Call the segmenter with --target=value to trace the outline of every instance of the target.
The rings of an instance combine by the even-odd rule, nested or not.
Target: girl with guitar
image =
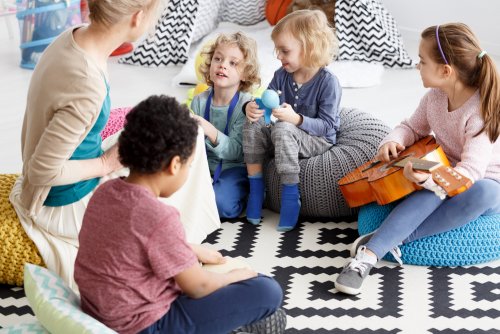
[[[351,258],[337,278],[335,284],[336,290],[349,294],[359,294],[363,282],[374,265],[388,252],[398,255],[398,245],[461,227],[480,216],[500,213],[500,111],[500,78],[492,58],[480,47],[477,39],[468,26],[459,22],[426,28],[422,33],[419,51],[420,60],[418,67],[424,87],[430,88],[411,117],[400,124],[382,141],[376,159],[386,161],[397,157],[399,152],[432,132],[456,171],[475,182],[470,189],[453,197],[442,200],[431,191],[436,185],[428,173],[414,170],[410,161],[404,166],[404,174],[407,179],[420,185],[425,189],[411,194],[401,201],[375,232],[358,238],[351,247]]]

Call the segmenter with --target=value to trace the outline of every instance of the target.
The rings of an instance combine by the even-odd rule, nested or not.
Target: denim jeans
[[[490,179],[482,179],[475,182],[471,188],[464,192],[453,197],[442,200],[431,191],[423,190],[412,193],[395,207],[365,246],[375,253],[378,259],[383,258],[387,252],[401,243],[407,243],[422,238],[456,229],[476,219],[482,215],[500,214],[500,183]]]
[[[232,284],[218,290],[209,295],[199,299],[195,299],[182,295],[178,297],[164,316],[154,323],[140,332],[139,334],[152,334],[169,333],[182,334],[186,333],[193,334],[226,334],[240,327],[260,320],[274,313],[280,306],[282,302],[282,290],[279,284],[272,278],[259,274],[258,277]]]

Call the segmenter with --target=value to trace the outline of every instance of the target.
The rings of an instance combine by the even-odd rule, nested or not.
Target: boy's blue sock
[[[283,232],[292,230],[296,226],[298,219],[301,205],[298,184],[282,184],[281,204],[280,219],[279,224],[277,230]]]
[[[262,173],[258,173],[248,177],[249,179],[250,189],[248,197],[247,207],[246,212],[248,221],[253,224],[256,225],[260,224],[261,220],[261,214],[264,198],[264,189],[265,191],[264,181]]]

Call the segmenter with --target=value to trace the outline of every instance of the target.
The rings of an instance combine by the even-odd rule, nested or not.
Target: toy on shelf
[[[54,0],[16,0],[17,10],[17,17],[19,21],[20,31],[21,35],[20,40],[20,46],[22,55],[21,64],[23,68],[33,69],[47,46],[61,33],[70,27],[81,23],[80,0],[68,0],[64,1]]]

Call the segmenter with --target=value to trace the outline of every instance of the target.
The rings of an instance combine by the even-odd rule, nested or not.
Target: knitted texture
[[[300,213],[302,216],[317,217],[345,217],[357,215],[358,209],[351,209],[346,202],[338,186],[338,181],[349,172],[370,159],[376,154],[379,142],[389,133],[390,128],[380,120],[367,113],[351,108],[343,108],[340,113],[341,123],[337,138],[337,143],[328,151],[321,155],[307,159],[300,160],[300,181],[299,186],[302,205]],[[266,206],[276,212],[280,212],[280,187],[281,189],[280,178],[273,159],[267,164],[265,173],[267,194],[266,201]]]
[[[471,265],[494,260],[500,258],[500,214],[495,215],[481,216],[479,218],[457,229],[420,239],[401,246],[402,258],[403,263],[409,264],[429,266],[460,266]],[[396,204],[393,203],[383,206],[372,203],[361,208],[359,212],[358,221],[358,228],[360,235],[364,235],[373,231],[379,227],[383,221],[389,214]],[[394,262],[393,257],[389,255],[384,258]]]
[[[23,286],[24,270],[24,263],[30,263],[45,266],[36,246],[30,238],[26,234],[9,199],[10,192],[18,176],[15,174],[0,174],[0,284],[16,285]]]
[[[103,140],[112,135],[122,129],[125,123],[125,118],[128,113],[131,109],[130,107],[120,108],[112,109],[107,123],[105,127],[101,133],[101,137]]]

